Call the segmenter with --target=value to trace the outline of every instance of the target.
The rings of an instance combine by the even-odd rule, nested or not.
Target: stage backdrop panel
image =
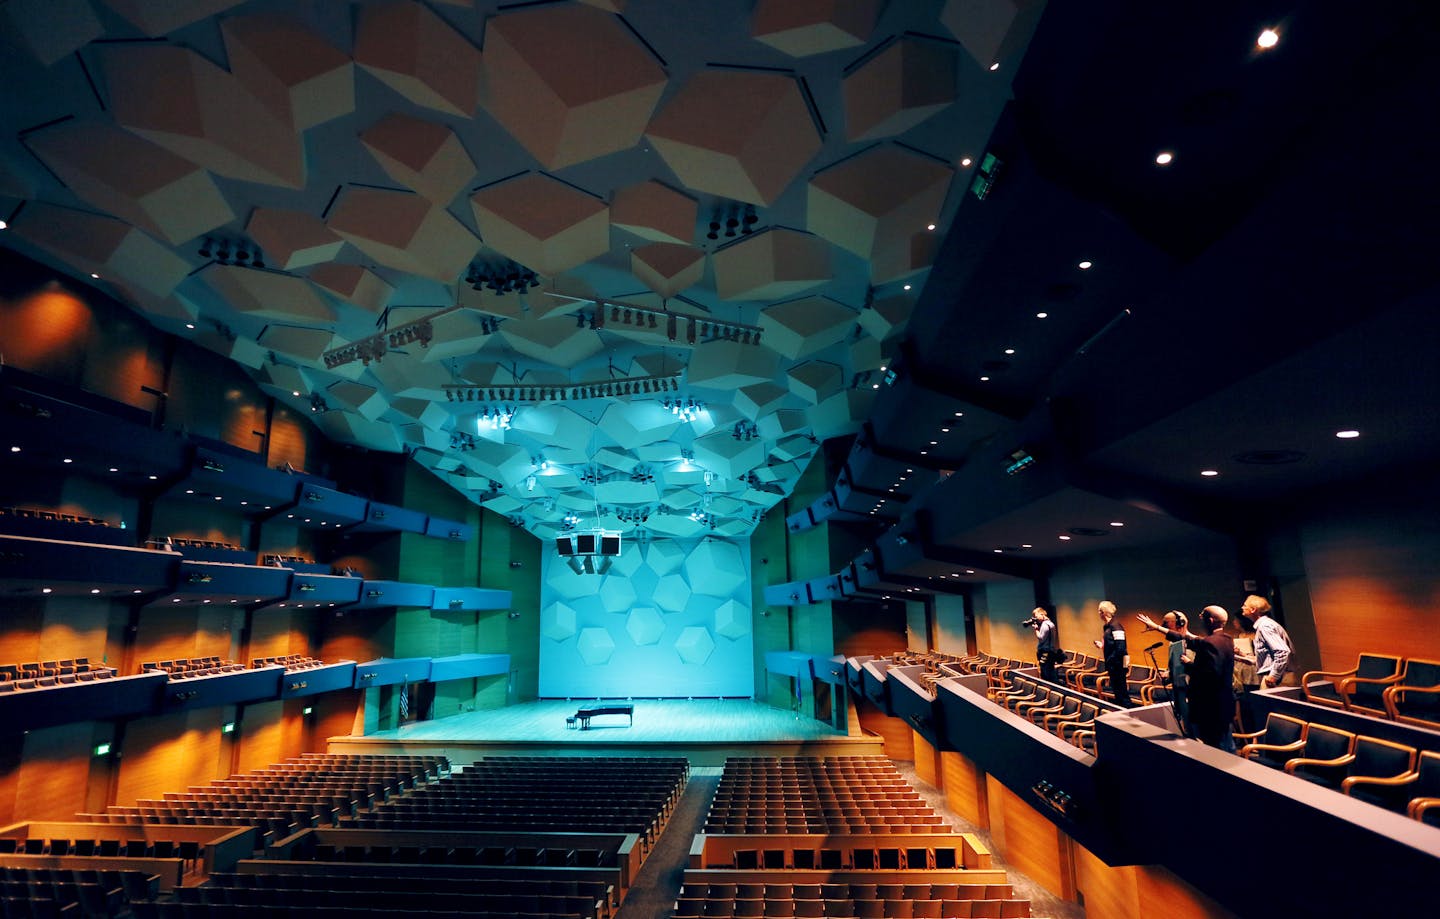
[[[560,557],[552,542],[543,551],[539,695],[552,698],[639,697],[749,697],[753,695],[752,621],[749,544],[708,538],[696,541],[652,540],[643,546],[627,539],[620,557],[592,560],[595,573],[586,572],[581,559]]]

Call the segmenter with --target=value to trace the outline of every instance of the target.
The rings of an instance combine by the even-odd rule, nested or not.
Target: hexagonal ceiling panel
[[[333,438],[372,449],[409,450],[441,479],[543,537],[553,537],[568,511],[659,542],[712,535],[741,538],[794,484],[819,439],[858,431],[869,400],[862,377],[893,358],[926,272],[972,177],[958,164],[991,134],[1023,55],[1012,4],[881,3],[876,0],[719,0],[706,4],[485,4],[404,0],[343,6],[238,0],[11,1],[5,16],[13,50],[0,110],[22,139],[0,149],[1,242],[120,297],[148,321],[234,360],[275,398]],[[1005,71],[976,82],[970,57],[987,64],[1004,44]],[[542,456],[556,475],[535,475]]]
[[[707,629],[697,626],[692,626],[682,630],[675,643],[676,650],[683,662],[694,665],[703,665],[714,651],[715,644]]]
[[[541,633],[548,639],[559,642],[563,642],[576,634],[577,628],[577,619],[575,610],[567,604],[558,602],[552,604],[543,611],[541,619]]]
[[[746,582],[746,573],[739,549],[732,543],[708,539],[701,542],[686,558],[684,569],[690,585],[697,592],[711,596],[727,597]]]
[[[598,627],[589,627],[581,630],[577,643],[578,653],[585,664],[593,666],[602,665],[609,661],[615,649],[615,642],[607,629]]]
[[[626,623],[626,630],[635,644],[643,646],[657,644],[664,632],[665,622],[654,607],[636,607],[629,612]]]
[[[691,589],[682,576],[677,574],[671,574],[660,578],[652,592],[651,598],[665,611],[674,613],[683,612],[691,597]]]

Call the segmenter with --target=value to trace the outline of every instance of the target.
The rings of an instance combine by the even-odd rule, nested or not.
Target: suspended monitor
[[[599,554],[603,556],[619,556],[621,549],[621,538],[619,534],[602,534],[600,540],[600,550]]]
[[[570,556],[574,554],[574,544],[572,536],[560,536],[556,538],[556,548],[560,556]]]
[[[582,533],[575,536],[576,544],[576,554],[591,555],[597,554],[597,534],[591,533]]]

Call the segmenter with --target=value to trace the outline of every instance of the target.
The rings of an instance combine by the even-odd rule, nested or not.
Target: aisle
[[[693,769],[685,790],[673,815],[639,873],[616,919],[659,919],[670,915],[678,896],[694,836],[701,831],[709,806],[718,787],[721,769],[698,767]]]

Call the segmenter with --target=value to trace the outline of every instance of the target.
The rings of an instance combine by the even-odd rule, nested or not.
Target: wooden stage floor
[[[625,716],[596,716],[589,730],[568,729],[565,719],[593,701],[544,700],[415,723],[362,736],[329,737],[330,752],[371,753],[442,753],[454,763],[468,763],[487,755],[558,755],[587,756],[622,755],[687,756],[695,767],[722,765],[727,756],[827,756],[883,754],[882,741],[875,736],[848,736],[819,721],[748,700],[639,700],[634,700],[634,726],[629,726]]]

